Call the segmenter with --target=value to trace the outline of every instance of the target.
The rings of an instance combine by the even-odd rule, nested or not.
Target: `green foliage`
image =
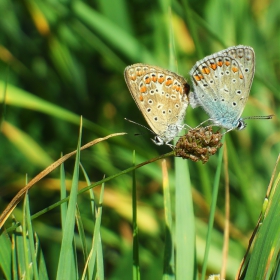
[[[280,211],[279,207],[280,192],[279,183],[280,181],[279,164],[278,164],[275,169],[269,188],[266,199],[264,200],[263,207],[258,224],[254,232],[250,241],[250,249],[246,255],[244,262],[242,273],[240,279],[261,279],[260,276],[264,274],[266,278],[275,279],[279,279],[279,255],[280,245],[279,238],[280,232],[279,223]],[[279,163],[280,157],[278,157],[278,163]]]
[[[128,132],[126,136],[114,137],[82,152],[77,163],[72,158],[66,161],[59,175],[57,170],[36,184],[29,192],[29,200],[24,209],[31,209],[32,215],[60,200],[70,193],[102,179],[119,173],[132,165],[131,152],[136,150],[135,165],[170,151],[167,146],[161,147],[153,145],[148,131],[125,121],[124,117],[145,125],[144,120],[130,95],[123,78],[123,70],[127,65],[139,62],[151,64],[170,69],[189,79],[188,72],[198,59],[227,47],[240,44],[253,46],[256,56],[256,73],[251,92],[243,116],[275,114],[274,120],[249,120],[246,130],[229,132],[225,138],[229,177],[231,212],[230,236],[226,279],[234,279],[261,210],[266,191],[279,151],[279,93],[279,32],[280,5],[278,0],[266,1],[257,0],[163,1],[103,1],[58,1],[54,0],[38,1],[33,0],[19,1],[0,0],[0,84],[1,120],[0,169],[0,213],[25,182],[25,173],[30,179],[63,154],[76,149],[80,116],[84,119],[82,143],[117,132]],[[178,230],[185,234],[188,245],[185,258],[175,259],[185,267],[186,279],[194,279],[202,267],[215,174],[218,167],[218,156],[214,155],[207,164],[177,159],[167,159],[171,204],[167,203],[161,186],[163,177],[160,164],[152,163],[137,169],[133,185],[131,173],[127,172],[106,182],[102,207],[94,203],[102,192],[96,187],[93,192],[80,194],[71,202],[44,214],[29,222],[28,213],[19,205],[13,213],[22,226],[14,230],[9,219],[5,224],[10,236],[3,232],[0,236],[0,275],[8,279],[17,279],[12,270],[12,262],[17,262],[22,272],[34,255],[37,259],[37,272],[29,272],[30,278],[38,274],[40,279],[53,279],[65,269],[74,278],[91,279],[92,275],[109,279],[132,279],[133,256],[132,229],[132,185],[137,189],[137,222],[139,246],[139,275],[144,279],[161,279],[163,274],[166,254],[174,258],[165,246],[181,245]],[[226,176],[222,168],[206,274],[217,273],[221,270],[225,205],[224,193]],[[202,109],[187,109],[186,123],[193,127],[208,118]],[[182,215],[174,220],[167,235],[165,216],[174,217],[180,210]],[[275,238],[266,232],[262,241],[264,245]],[[77,172],[80,161],[85,176],[73,177]],[[25,235],[33,230],[33,241]],[[278,206],[274,206],[274,215],[279,216]],[[67,232],[73,239],[65,240]],[[39,245],[35,253],[32,244]],[[72,225],[75,217],[77,228]],[[268,214],[268,222],[274,220]],[[69,266],[61,264],[67,260]],[[94,259],[87,258],[92,253]],[[278,233],[277,223],[274,232]]]

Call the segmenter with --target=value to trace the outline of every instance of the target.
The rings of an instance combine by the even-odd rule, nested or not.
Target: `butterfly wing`
[[[244,108],[250,93],[251,87],[253,80],[255,72],[255,54],[253,48],[246,46],[240,45],[235,47],[231,47],[223,51],[222,50],[222,54],[226,56],[236,60],[240,68],[240,73],[243,77],[240,76],[241,80],[244,80],[244,88],[241,101],[244,105],[243,108]],[[239,116],[240,117],[243,110],[242,110]],[[234,94],[233,90],[232,93]]]
[[[206,57],[196,63],[190,72],[192,79],[194,90],[194,92],[190,93],[190,103],[192,107],[202,106],[209,115],[211,120],[218,125],[228,129],[232,129],[238,126],[239,119],[242,113],[249,95],[250,90],[254,74],[255,65],[254,52],[252,48],[244,46],[238,46],[236,47],[232,47]]]
[[[170,71],[154,66],[139,63],[126,67],[124,74],[126,83],[135,102],[153,131],[162,138],[163,142],[168,142],[174,138],[179,130],[178,127],[182,125],[185,117],[186,109],[188,105],[188,98],[189,86],[184,78]]]

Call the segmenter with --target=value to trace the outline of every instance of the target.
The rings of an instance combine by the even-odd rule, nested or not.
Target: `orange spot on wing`
[[[238,68],[236,67],[232,67],[232,70],[235,74],[238,70]]]
[[[193,76],[196,81],[200,81],[202,78],[202,76],[200,75],[195,75]]]
[[[218,61],[217,64],[220,68],[223,64],[223,62],[222,61]]]
[[[158,81],[160,84],[164,82],[164,77],[160,77],[158,80]]]
[[[228,66],[230,65],[230,62],[229,61],[225,61],[225,65]]]
[[[149,77],[145,79],[145,83],[148,84],[152,81],[151,80]]]
[[[147,88],[144,86],[140,88],[140,92],[143,93],[147,91]]]
[[[165,84],[167,85],[165,86],[167,86],[171,85],[173,81],[170,79],[168,79]]]
[[[243,79],[243,75],[241,73],[239,77],[241,79]]]
[[[217,64],[213,63],[211,63],[210,66],[213,70],[216,70],[217,66]]]
[[[204,68],[202,68],[201,72],[204,74],[209,74],[210,73],[210,69],[206,67]]]
[[[171,88],[174,90],[178,92],[180,92],[180,88],[182,87],[175,85]]]
[[[142,95],[140,95],[139,98],[140,101],[143,101],[144,99]]]
[[[157,81],[157,77],[156,76],[152,76],[152,78],[151,78],[153,82],[156,82]]]
[[[130,76],[130,79],[133,81],[137,80],[136,79],[136,77],[137,76],[134,75]]]

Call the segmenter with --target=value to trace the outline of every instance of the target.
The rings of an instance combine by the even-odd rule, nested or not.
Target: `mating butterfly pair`
[[[190,72],[194,91],[190,92],[190,88],[186,80],[182,77],[172,72],[159,67],[142,64],[136,64],[126,67],[125,72],[125,80],[133,98],[152,130],[156,136],[152,140],[158,145],[168,144],[185,127],[184,120],[187,108],[189,104],[194,108],[200,106],[207,112],[213,124],[224,128],[228,131],[235,129],[241,130],[247,126],[241,116],[248,98],[252,83],[255,71],[255,56],[253,48],[246,46],[239,45],[216,53],[206,57],[196,63]],[[251,118],[271,118],[271,116],[253,117]]]

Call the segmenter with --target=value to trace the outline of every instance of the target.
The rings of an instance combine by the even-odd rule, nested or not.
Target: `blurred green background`
[[[159,66],[170,69],[170,60],[177,63],[178,73],[189,80],[188,73],[197,60],[228,47],[240,44],[253,46],[256,56],[256,73],[249,100],[242,116],[266,115],[275,114],[274,120],[248,120],[248,127],[242,131],[232,131],[225,136],[229,161],[231,204],[231,243],[227,279],[232,279],[246,249],[247,243],[258,217],[275,162],[280,150],[279,116],[280,36],[280,2],[263,0],[247,1],[242,0],[176,1],[105,0],[85,1],[28,0],[22,1],[0,0],[0,99],[1,103],[0,186],[0,212],[18,191],[25,185],[25,173],[29,180],[59,157],[61,152],[65,154],[75,149],[77,144],[80,114],[84,117],[83,143],[117,132],[128,132],[126,136],[113,138],[81,153],[81,161],[92,181],[99,181],[104,175],[110,176],[130,166],[132,162],[132,151],[135,150],[137,164],[171,150],[167,146],[159,147],[152,143],[149,132],[124,120],[125,117],[145,125],[144,119],[130,95],[123,77],[124,68],[128,65],[140,62]],[[102,236],[104,247],[105,274],[108,279],[131,279],[124,272],[131,267],[132,234],[131,229],[131,178],[129,173],[106,184],[102,222]],[[161,276],[164,240],[163,204],[160,163],[154,163],[137,170],[137,176],[142,274],[147,279],[157,279]],[[197,252],[198,264],[202,260],[214,172],[217,164],[217,156],[213,156],[207,164],[189,162],[197,230]],[[34,221],[35,228],[41,239],[50,276],[55,275],[61,235],[59,210],[48,213]],[[34,213],[59,200],[59,172],[54,172],[30,190],[31,208]],[[220,270],[224,216],[224,187],[221,183],[215,224],[216,234],[210,254],[209,272],[216,273]],[[200,107],[194,110],[188,108],[185,122],[194,127],[208,117]],[[170,27],[173,33],[176,52],[175,60],[170,59]],[[174,187],[173,158],[168,160],[170,172],[170,185]],[[81,211],[86,219],[88,204],[81,195]],[[71,180],[74,159],[69,159],[65,164]],[[20,219],[20,205],[13,213]],[[170,23],[169,6],[172,7],[172,27]],[[81,188],[87,184],[81,181]]]

